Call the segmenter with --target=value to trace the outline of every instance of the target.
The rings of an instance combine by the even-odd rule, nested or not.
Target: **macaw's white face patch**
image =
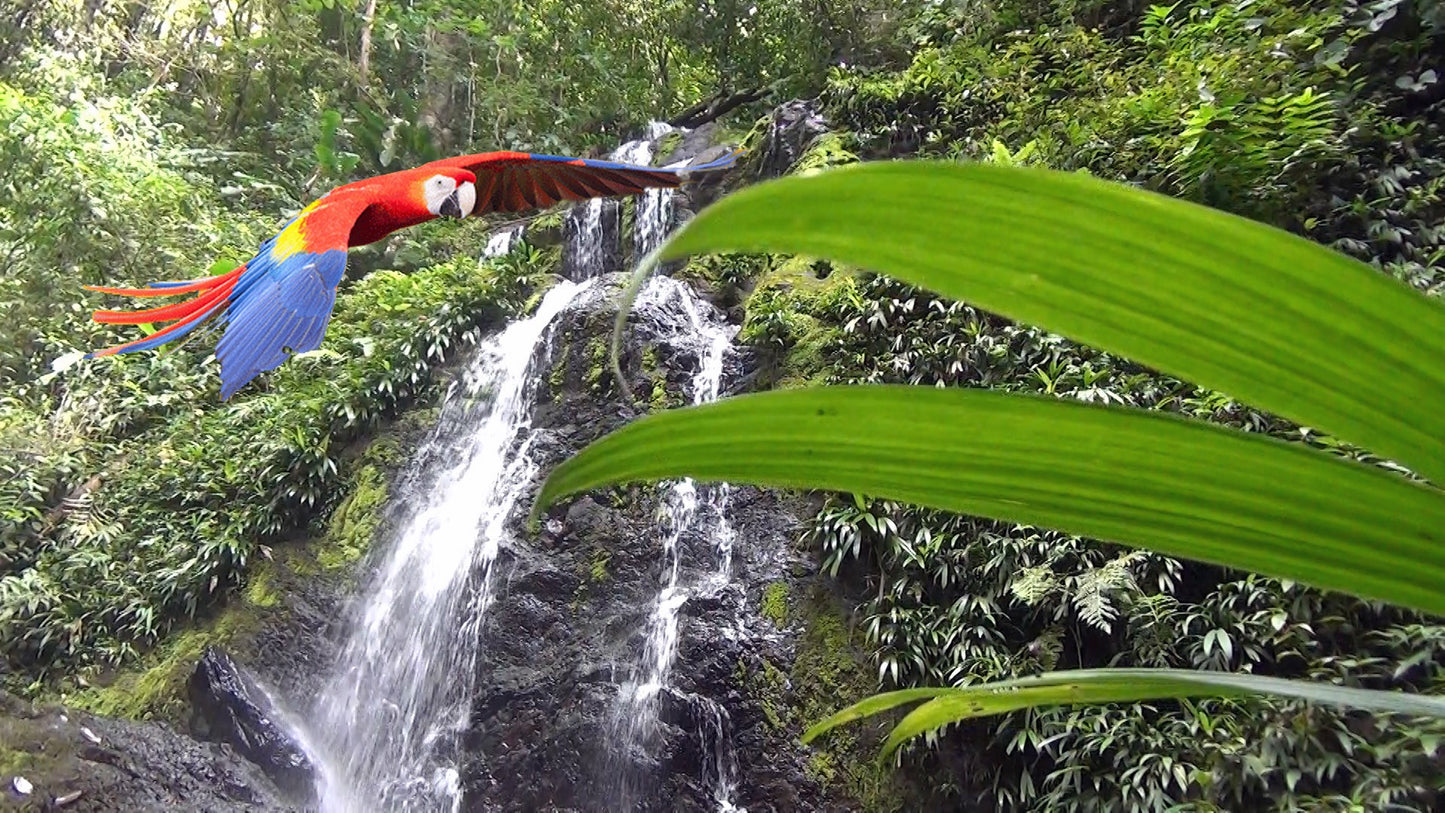
[[[475,206],[476,200],[476,190],[473,183],[463,181],[455,192],[460,212],[458,218],[464,218],[469,216],[472,212]]]
[[[459,186],[453,178],[443,175],[430,177],[425,183],[424,192],[427,208],[433,215],[465,218],[471,213],[475,205],[476,195],[474,185],[469,182],[462,182]]]

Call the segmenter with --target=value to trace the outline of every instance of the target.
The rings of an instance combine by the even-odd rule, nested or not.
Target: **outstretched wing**
[[[137,312],[95,311],[94,320],[107,323],[176,322],[169,327],[136,341],[92,353],[92,357],[148,349],[174,340],[213,320],[223,333],[214,351],[221,366],[221,399],[225,400],[261,372],[277,367],[291,355],[319,348],[332,312],[337,287],[346,268],[349,232],[370,201],[359,196],[329,196],[310,205],[264,244],[250,261],[230,273],[187,283],[155,283],[144,289],[92,288],[107,293],[136,296],[162,296],[199,291],[197,298],[172,305]]]
[[[688,181],[692,174],[723,169],[733,165],[742,151],[736,150],[705,164],[675,168],[655,168],[604,161],[520,152],[495,152],[467,155],[432,162],[424,166],[465,168],[476,175],[477,201],[473,213],[499,212],[512,213],[535,208],[545,208],[559,202],[635,194],[649,188],[675,188]]]

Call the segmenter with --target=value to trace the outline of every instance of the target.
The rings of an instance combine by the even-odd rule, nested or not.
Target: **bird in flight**
[[[658,168],[540,154],[504,151],[458,156],[336,187],[310,204],[263,244],[252,258],[230,272],[195,280],[155,282],[143,289],[85,286],[89,290],[122,296],[147,297],[196,294],[185,301],[137,311],[97,310],[92,319],[107,324],[173,323],[150,335],[88,354],[86,358],[147,350],[181,338],[214,319],[222,333],[214,351],[221,368],[221,397],[224,401],[261,372],[276,368],[292,355],[319,348],[332,313],[338,284],[344,275],[349,248],[378,241],[396,231],[441,217],[461,218],[492,212],[512,213],[568,201],[636,194],[650,188],[677,188],[699,173],[731,168],[742,151],[737,149],[706,163],[675,168]]]

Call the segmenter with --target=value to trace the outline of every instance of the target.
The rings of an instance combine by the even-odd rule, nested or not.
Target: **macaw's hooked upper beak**
[[[463,182],[442,201],[438,211],[439,215],[458,218],[464,218],[470,215],[474,207],[476,195],[474,185],[469,182]]]
[[[460,205],[458,201],[457,193],[455,191],[446,197],[440,207],[439,212],[441,216],[457,217],[458,218],[462,217]]]

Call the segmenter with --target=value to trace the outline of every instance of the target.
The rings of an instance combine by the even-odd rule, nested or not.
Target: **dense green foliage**
[[[430,227],[355,254],[340,314],[322,352],[260,379],[254,395],[220,407],[201,341],[175,352],[65,367],[75,353],[122,337],[84,318],[109,300],[78,291],[80,283],[191,277],[243,257],[288,215],[332,184],[451,151],[514,148],[573,152],[613,144],[646,119],[668,117],[715,94],[773,85],[777,98],[819,90],[834,130],[797,169],[904,155],[979,158],[1087,171],[1261,218],[1367,261],[1431,294],[1445,290],[1441,90],[1437,74],[1445,7],[1436,0],[1182,2],[1154,10],[1134,1],[964,0],[925,3],[735,2],[444,2],[0,0],[0,530],[0,642],[7,684],[125,659],[245,578],[267,547],[321,521],[360,475],[344,464],[347,442],[434,376],[431,343],[460,343],[482,321],[473,304],[519,305],[523,269],[474,268],[480,229]],[[1050,532],[839,494],[811,530],[828,568],[869,596],[860,608],[883,688],[975,682],[1061,667],[1120,665],[1230,669],[1428,692],[1445,683],[1445,634],[1438,621],[1345,596]],[[1239,699],[1022,712],[964,726],[903,757],[929,767],[962,751],[978,770],[938,775],[942,790],[995,809],[1157,809],[1176,799],[1190,809],[1427,807],[1438,802],[1442,733],[1284,700]],[[804,261],[727,258],[716,276],[750,293],[744,336],[778,356],[782,384],[867,381],[989,387],[1169,410],[1313,444],[1365,462],[1371,454],[1121,358],[879,276]],[[426,319],[428,330],[405,333],[396,318],[365,311],[377,302]],[[378,267],[423,272],[356,281]],[[735,112],[744,130],[766,102]]]
[[[836,71],[824,98],[832,121],[860,157],[956,156],[1084,170],[1261,218],[1365,260],[1433,295],[1444,289],[1440,87],[1427,59],[1442,43],[1442,8],[1438,3],[1312,4],[1187,2],[1149,12],[1139,5],[974,3],[938,8],[911,29],[919,50],[902,70]],[[821,512],[810,532],[831,571],[866,584],[863,612],[884,688],[974,683],[1048,670],[1088,666],[1174,666],[1286,674],[1363,686],[1437,692],[1445,682],[1445,631],[1436,619],[1294,584],[1105,545],[1055,532],[840,495]],[[1102,809],[1126,800],[1130,809],[1153,810],[1176,802],[1186,809],[1427,809],[1439,799],[1440,726],[1384,726],[1365,717],[1291,701],[1249,699],[1034,710],[965,725],[904,758],[928,764],[988,744],[975,758],[990,768],[940,780],[961,797],[1002,809]],[[827,381],[979,386],[1176,411],[1249,431],[1308,442],[1356,460],[1373,461],[1369,454],[1236,401],[978,308],[867,273],[851,295],[819,297],[802,287],[750,301],[749,321],[785,326],[770,334],[782,355],[824,333]],[[1290,142],[1306,165],[1260,163],[1291,128],[1259,126],[1261,98],[1298,98],[1307,89],[1330,100],[1328,128]],[[793,331],[769,303],[802,300],[812,316],[805,331]],[[1194,153],[1209,142],[1232,145],[1203,164]]]
[[[206,339],[174,349],[84,363],[79,355],[135,333],[91,323],[89,309],[119,304],[80,286],[191,278],[235,266],[288,217],[332,184],[460,150],[529,149],[576,152],[611,143],[642,123],[717,95],[769,86],[786,93],[820,86],[830,60],[865,50],[873,27],[889,25],[888,3],[778,3],[755,15],[736,4],[493,2],[465,6],[438,2],[340,4],[326,0],[162,0],[156,3],[52,1],[0,8],[0,307],[7,317],[0,326],[0,657],[7,686],[36,688],[37,681],[124,662],[226,596],[271,546],[320,523],[350,490],[347,445],[432,390],[438,369],[485,326],[519,310],[555,257],[524,247],[499,263],[477,263],[486,223],[438,224],[356,252],[323,348],[260,379],[242,396],[220,405]]]
[[[347,443],[429,391],[437,366],[478,336],[478,329],[521,306],[526,280],[514,267],[483,265],[463,257],[409,276],[378,271],[341,295],[325,346],[276,372],[265,391],[225,405],[215,403],[216,384],[202,353],[184,349],[158,359],[124,356],[112,362],[70,368],[53,385],[55,399],[44,423],[14,405],[1,412],[8,452],[3,499],[8,522],[0,551],[9,574],[0,579],[0,635],[8,662],[18,669],[118,661],[153,641],[177,620],[192,616],[234,585],[264,546],[324,515],[338,500],[347,477],[340,464]]]

